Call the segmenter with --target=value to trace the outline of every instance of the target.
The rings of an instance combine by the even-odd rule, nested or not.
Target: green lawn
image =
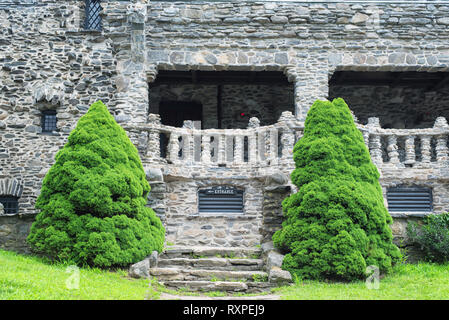
[[[113,272],[97,269],[83,268],[79,269],[79,289],[68,289],[66,283],[67,279],[73,279],[75,273],[71,272],[66,272],[68,266],[64,265],[51,265],[36,257],[25,256],[10,252],[0,250],[0,300],[13,299],[26,299],[63,300],[74,299],[78,300],[87,299],[98,299],[102,300],[115,299],[132,299],[142,300],[148,298],[152,299],[157,298],[157,292],[149,287],[149,281],[130,279],[126,277],[127,272],[124,270],[120,270]]]
[[[0,250],[0,300],[11,299],[56,299],[60,300],[73,299],[135,299],[139,300],[148,299],[157,299],[160,292],[165,290],[156,285],[150,286],[148,280],[128,279],[126,270],[119,270],[112,272],[96,269],[80,268],[79,289],[68,289],[65,281],[74,275],[67,271],[67,266],[59,264],[49,264],[37,257],[20,255],[15,253]],[[315,281],[301,281],[291,286],[275,289],[275,293],[281,295],[282,299],[325,299],[329,300],[344,299],[449,299],[449,264],[443,265],[437,265],[428,263],[397,265],[393,273],[380,280],[380,289],[367,289],[364,281],[349,283],[330,283]]]
[[[361,281],[352,283],[330,283],[315,281],[300,281],[293,286],[285,287],[276,290],[276,293],[281,294],[283,299],[295,300],[300,299],[306,300],[313,299],[335,300],[339,299],[372,300],[376,299],[387,300],[421,300],[430,299],[445,300],[449,299],[449,264],[439,265],[428,263],[421,263],[417,264],[402,264],[395,267],[392,274],[380,279],[379,285],[379,289],[368,289],[365,282]]]

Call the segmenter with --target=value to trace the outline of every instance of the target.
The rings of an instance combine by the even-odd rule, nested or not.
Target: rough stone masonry
[[[0,215],[0,248],[27,251],[24,240],[36,212],[34,205],[44,176],[78,120],[98,98],[105,103],[139,150],[152,187],[149,200],[167,227],[167,241],[183,245],[255,246],[269,239],[282,220],[280,202],[292,189],[288,177],[292,168],[291,153],[293,138],[299,138],[308,107],[316,100],[329,97],[329,79],[335,71],[398,71],[447,72],[449,60],[449,5],[441,1],[373,3],[336,1],[272,1],[173,2],[159,1],[101,1],[101,31],[84,29],[85,1],[27,0],[8,0],[0,2],[0,196],[18,198],[18,212]],[[184,154],[180,162],[164,160],[158,152],[160,133],[171,134],[171,160],[178,156],[178,143],[175,139],[176,130],[161,126],[149,105],[156,100],[150,88],[161,70],[176,71],[280,71],[291,82],[292,120],[287,113],[272,127],[258,126],[258,119],[253,119],[249,129],[241,128],[215,132],[215,136],[232,137],[236,150],[246,143],[259,145],[256,156],[265,161],[251,162],[253,149],[247,151],[249,161],[243,158],[231,160],[225,157],[227,150],[218,148],[219,140],[204,140],[203,149],[215,144],[215,155],[204,153],[200,160],[187,157],[189,135],[202,134],[187,128],[181,132]],[[372,156],[381,173],[381,183],[386,194],[387,187],[405,184],[432,188],[434,213],[448,211],[449,197],[447,143],[448,127],[444,117],[420,130],[382,129],[373,117],[361,127]],[[243,214],[225,214],[205,215],[198,213],[198,189],[215,185],[232,185],[245,191]],[[406,222],[430,213],[392,213],[395,219],[393,231],[398,241],[404,238]],[[42,132],[42,114],[48,111],[56,112],[57,129],[50,133]],[[278,161],[277,145],[283,145],[283,161]],[[438,108],[447,114],[448,105]],[[277,139],[275,132],[286,133]],[[222,163],[214,162],[215,157],[222,159]],[[278,104],[283,111],[290,109]],[[207,95],[199,98],[207,101]]]

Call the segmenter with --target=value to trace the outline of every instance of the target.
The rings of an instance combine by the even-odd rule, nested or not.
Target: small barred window
[[[0,196],[0,204],[1,202],[4,208],[4,213],[7,214],[17,214],[18,212],[18,199],[17,197],[9,196]]]
[[[101,7],[100,0],[85,0],[85,29],[88,30],[96,30],[101,31],[102,27],[102,23],[100,13],[102,9]]]
[[[44,111],[42,114],[42,132],[50,133],[57,130],[56,122],[57,123],[56,111]]]

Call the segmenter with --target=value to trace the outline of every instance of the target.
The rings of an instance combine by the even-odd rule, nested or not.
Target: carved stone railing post
[[[190,163],[194,162],[195,156],[195,144],[194,146],[195,138],[193,132],[194,126],[194,122],[190,120],[185,120],[183,124],[183,128],[186,129],[187,132],[182,135],[183,144],[182,151],[182,157],[185,162]]]
[[[379,118],[374,117],[368,118],[368,129],[374,133],[370,133],[369,145],[369,149],[370,153],[373,163],[377,166],[381,165],[383,163],[382,154],[382,147],[381,138],[380,134],[374,132],[376,128],[380,128]]]
[[[258,161],[257,157],[258,153],[257,142],[257,136],[255,132],[253,132],[248,135],[248,162],[253,165],[257,163]]]
[[[421,143],[421,150],[422,162],[423,166],[427,166],[430,164],[431,160],[431,136],[427,135],[423,135],[420,137]]]
[[[446,162],[448,159],[447,137],[447,135],[443,134],[442,135],[438,135],[436,139],[436,147],[435,152],[436,150],[436,157],[438,162]]]
[[[280,140],[282,148],[281,159],[283,161],[287,161],[292,159],[293,149],[295,142],[295,134],[292,128],[296,119],[292,113],[288,111],[283,111],[278,121],[278,122],[282,127],[281,138]]]
[[[150,125],[150,129],[148,132],[148,141],[146,151],[146,157],[153,160],[160,160],[161,156],[160,151],[160,126],[161,122],[159,114],[149,114],[146,122]]]
[[[238,134],[235,136],[234,155],[234,159],[233,159],[235,164],[242,164],[244,161],[244,136],[240,134]]]
[[[211,163],[211,136],[209,135],[202,135],[202,142],[201,161],[202,163],[206,164],[206,165]]]
[[[218,164],[225,164],[226,162],[226,135],[224,134],[220,134],[218,138],[218,160]]]
[[[182,158],[184,162],[189,163],[189,164],[193,162],[193,138],[191,134],[190,133],[186,133],[182,135]]]
[[[394,164],[398,164],[400,162],[399,157],[399,155],[397,143],[397,136],[393,135],[389,135],[388,138],[388,143],[387,150],[389,158],[390,163]]]
[[[248,137],[248,162],[253,165],[257,163],[258,161],[258,141],[256,131],[260,126],[260,122],[257,117],[253,117],[249,119],[248,129],[252,129],[249,134]]]
[[[293,150],[295,137],[294,133],[290,128],[286,127],[284,127],[281,137],[282,151],[281,159],[284,161],[292,159]]]
[[[436,138],[436,154],[437,162],[442,163],[447,161],[448,159],[448,149],[447,145],[448,135],[447,133],[449,126],[446,119],[443,117],[438,117],[435,122],[434,127],[435,128],[440,128],[444,130],[445,129],[446,133],[439,134]]]
[[[411,136],[407,136],[405,140],[405,159],[404,164],[408,165],[412,165],[416,162],[415,143],[415,136],[413,135],[409,135]]]
[[[179,136],[176,132],[171,132],[170,135],[168,147],[168,159],[174,164],[178,164],[179,162]]]

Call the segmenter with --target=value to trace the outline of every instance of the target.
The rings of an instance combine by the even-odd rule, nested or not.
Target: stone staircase
[[[252,293],[267,291],[276,284],[268,282],[268,273],[263,271],[264,263],[261,257],[262,250],[259,248],[225,247],[197,247],[171,246],[166,249],[158,258],[157,266],[152,266],[149,270],[149,275],[158,279],[158,281],[166,287],[172,289],[184,289],[188,291],[218,291]]]

